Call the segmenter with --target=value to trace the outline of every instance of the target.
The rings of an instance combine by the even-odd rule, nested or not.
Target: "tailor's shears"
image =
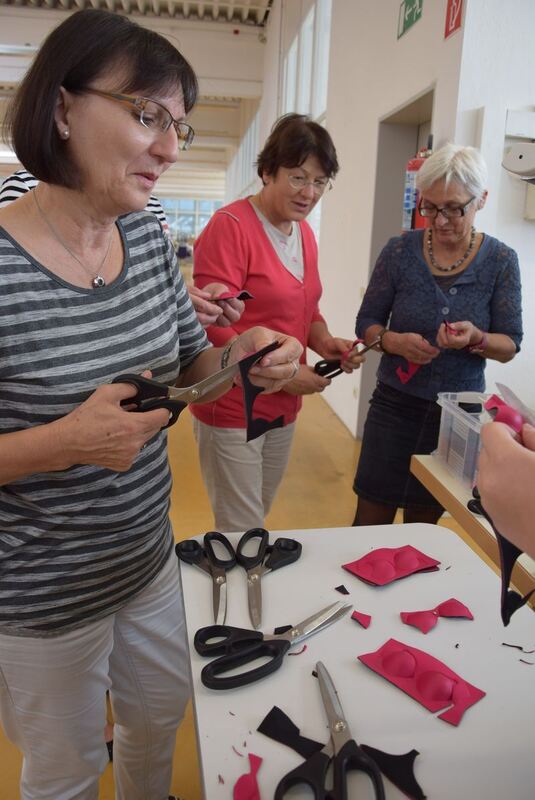
[[[330,360],[321,360],[316,363],[314,367],[314,371],[315,373],[327,378],[331,378],[335,377],[343,372],[341,368],[341,359],[334,359]],[[380,344],[381,338],[377,337],[368,345],[357,351],[357,355],[362,355],[372,349],[377,345]],[[344,359],[348,357],[359,344],[364,344],[364,339],[358,339],[354,341],[351,349],[345,354]]]
[[[175,551],[179,559],[189,564],[195,565],[208,574],[212,580],[212,589],[214,620],[216,624],[223,625],[226,619],[227,601],[227,582],[226,573],[236,565],[236,556],[230,541],[220,532],[209,532],[204,535],[203,546],[196,540],[186,540],[178,543],[175,547]],[[227,558],[218,557],[214,548],[214,542],[219,544],[225,550]]]
[[[262,611],[262,602],[261,579],[264,574],[297,561],[301,555],[302,549],[301,543],[296,540],[282,537],[275,540],[274,545],[269,545],[269,532],[262,528],[254,528],[245,532],[239,541],[236,550],[236,561],[246,570],[247,576],[249,616],[255,630],[261,625]],[[257,551],[254,555],[246,555],[247,544],[254,539],[259,539]]]
[[[204,667],[201,673],[201,682],[209,688],[219,690],[239,688],[259,680],[280,668],[285,655],[291,647],[311,635],[320,631],[340,619],[353,607],[349,604],[337,602],[318,612],[282,634],[276,635],[266,635],[259,631],[219,625],[204,627],[197,631],[194,638],[194,647],[199,654],[206,657],[220,656]],[[267,658],[268,661],[252,669],[230,675],[224,674],[262,658]]]
[[[180,414],[189,403],[197,401],[221,384],[229,380],[240,371],[240,364],[252,356],[246,356],[245,358],[224,368],[188,387],[178,387],[166,385],[154,380],[139,375],[127,373],[113,378],[112,383],[125,383],[135,386],[137,394],[120,402],[122,406],[132,407],[132,411],[143,412],[155,409],[164,408],[170,412],[170,418],[168,424],[164,427],[169,427],[176,422]],[[279,342],[273,342],[257,352],[249,367],[256,363],[268,353],[279,347]]]
[[[385,796],[382,775],[376,763],[354,740],[342,709],[335,686],[327,670],[322,662],[317,662],[316,668],[321,694],[329,724],[330,740],[325,747],[308,758],[299,766],[282,778],[275,791],[274,800],[281,800],[285,797],[287,790],[299,785],[307,786],[312,790],[314,800],[347,800],[348,795],[347,776],[348,772],[363,772],[368,775],[372,783],[376,800],[384,800]],[[332,761],[333,771],[333,785],[330,790],[325,787],[328,768]]]

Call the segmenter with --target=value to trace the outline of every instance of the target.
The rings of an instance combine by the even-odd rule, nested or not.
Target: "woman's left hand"
[[[293,337],[262,327],[254,327],[241,334],[234,342],[231,349],[229,363],[235,363],[250,354],[259,350],[275,341],[279,342],[280,346],[262,358],[260,362],[249,369],[249,376],[253,384],[263,387],[266,394],[277,392],[296,375],[299,368],[299,359],[303,351],[301,343]],[[235,382],[240,383],[238,377]]]
[[[358,354],[357,347],[352,340],[336,337],[332,337],[323,341],[320,355],[326,360],[340,359],[341,363],[341,368],[344,372],[349,373],[358,368],[365,361],[365,357]]]
[[[439,327],[436,339],[438,347],[443,348],[461,350],[481,340],[483,334],[479,330],[471,321],[461,321],[447,324],[443,323]]]

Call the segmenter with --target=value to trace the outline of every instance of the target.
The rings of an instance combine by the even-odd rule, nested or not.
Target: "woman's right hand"
[[[300,364],[299,369],[294,378],[283,387],[283,390],[292,395],[306,395],[321,392],[331,383],[331,379],[323,377],[314,372],[313,368],[305,364]]]
[[[424,365],[429,363],[440,354],[440,349],[431,345],[424,337],[416,333],[399,333],[389,330],[383,334],[383,345],[386,353],[398,355],[403,357],[408,361],[420,365]]]
[[[98,387],[88,399],[64,417],[50,424],[55,428],[56,439],[65,468],[78,464],[99,466],[118,472],[125,472],[131,467],[142,447],[169,422],[169,410],[160,409],[139,413],[130,412],[121,407],[121,401],[134,396],[136,392],[135,387],[129,384],[111,384]],[[143,375],[150,377],[150,371]]]

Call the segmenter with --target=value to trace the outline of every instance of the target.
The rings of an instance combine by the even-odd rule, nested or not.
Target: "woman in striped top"
[[[171,482],[164,429],[169,413],[161,409],[134,415],[120,407],[135,392],[131,386],[109,382],[122,372],[151,374],[161,382],[187,386],[218,370],[223,351],[211,347],[197,319],[171,247],[155,217],[144,210],[156,180],[194,136],[184,118],[195,102],[198,84],[190,66],[168,40],[115,13],[89,9],[72,15],[49,35],[21,85],[7,119],[16,154],[40,182],[37,188],[0,210],[0,674],[0,716],[8,737],[24,751],[21,797],[95,800],[107,755],[103,737],[106,690],[110,690],[115,720],[114,769],[117,800],[164,800],[168,796],[175,731],[188,695],[188,668],[178,573],[168,513]],[[278,390],[293,374],[302,348],[297,341],[260,327],[245,332],[224,356],[232,362],[276,339],[282,345],[250,373],[269,392]]]

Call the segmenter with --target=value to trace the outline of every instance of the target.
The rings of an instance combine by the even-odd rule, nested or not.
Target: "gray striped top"
[[[187,366],[209,343],[192,306],[172,248],[154,215],[143,212],[124,216],[117,221],[126,256],[121,274],[111,285],[95,290],[71,286],[40,265],[0,227],[0,432],[17,431],[58,419],[83,402],[95,388],[123,372],[139,373],[149,367],[158,381],[174,383],[181,367]],[[35,474],[0,487],[0,632],[23,636],[47,636],[62,633],[103,617],[120,608],[154,578],[169,555],[173,542],[168,515],[171,482],[165,431],[150,441],[126,474],[91,466],[74,466],[64,471]]]

